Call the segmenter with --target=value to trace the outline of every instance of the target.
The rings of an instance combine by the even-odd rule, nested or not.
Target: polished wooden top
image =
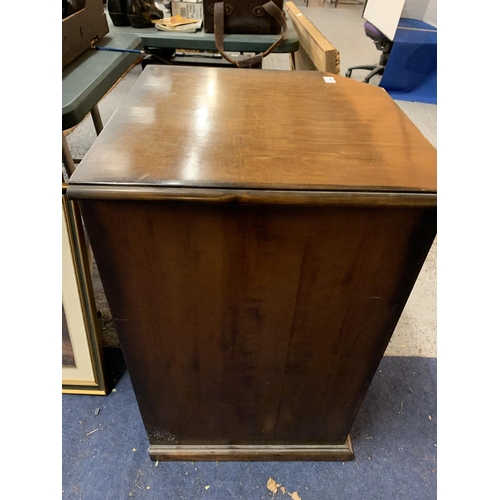
[[[148,65],[71,177],[70,185],[103,186],[210,188],[264,190],[342,191],[436,193],[436,151],[387,93],[381,88],[321,72],[178,67]],[[333,76],[337,83],[326,83],[324,76]]]

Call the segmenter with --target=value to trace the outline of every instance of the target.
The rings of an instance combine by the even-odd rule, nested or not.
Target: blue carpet
[[[422,21],[402,18],[399,22],[392,49],[380,85],[396,100],[401,100],[437,104],[437,29]],[[419,30],[434,30],[432,31],[417,31]]]
[[[356,461],[349,462],[153,462],[149,459],[147,439],[127,371],[116,383],[116,391],[107,396],[86,396],[62,395],[62,425],[63,499],[135,500],[202,499],[269,499],[273,496],[266,488],[270,476],[291,492],[297,491],[302,500],[344,499],[419,500],[436,498],[436,364],[436,359],[407,357],[384,357],[352,429],[352,435]],[[280,493],[276,498],[292,498]]]

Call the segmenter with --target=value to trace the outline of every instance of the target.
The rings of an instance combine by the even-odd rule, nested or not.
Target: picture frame
[[[104,374],[100,325],[97,316],[89,262],[92,257],[92,253],[86,240],[80,212],[77,204],[66,197],[66,186],[63,182],[62,197],[62,393],[69,394],[85,394],[106,395],[107,391]]]

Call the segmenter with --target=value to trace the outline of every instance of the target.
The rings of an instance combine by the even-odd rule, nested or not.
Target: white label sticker
[[[327,77],[325,76],[323,77],[325,82],[328,83],[336,83],[335,79],[332,77]]]
[[[299,13],[295,16],[298,17],[304,15],[301,13]]]

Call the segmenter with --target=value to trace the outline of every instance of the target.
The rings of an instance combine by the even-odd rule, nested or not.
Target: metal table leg
[[[96,132],[98,136],[103,129],[103,127],[102,120],[100,114],[97,104],[91,109],[91,114],[94,125]]]
[[[76,167],[72,157],[70,149],[68,145],[63,131],[62,133],[62,160],[66,170],[68,177],[70,177],[76,169]]]

